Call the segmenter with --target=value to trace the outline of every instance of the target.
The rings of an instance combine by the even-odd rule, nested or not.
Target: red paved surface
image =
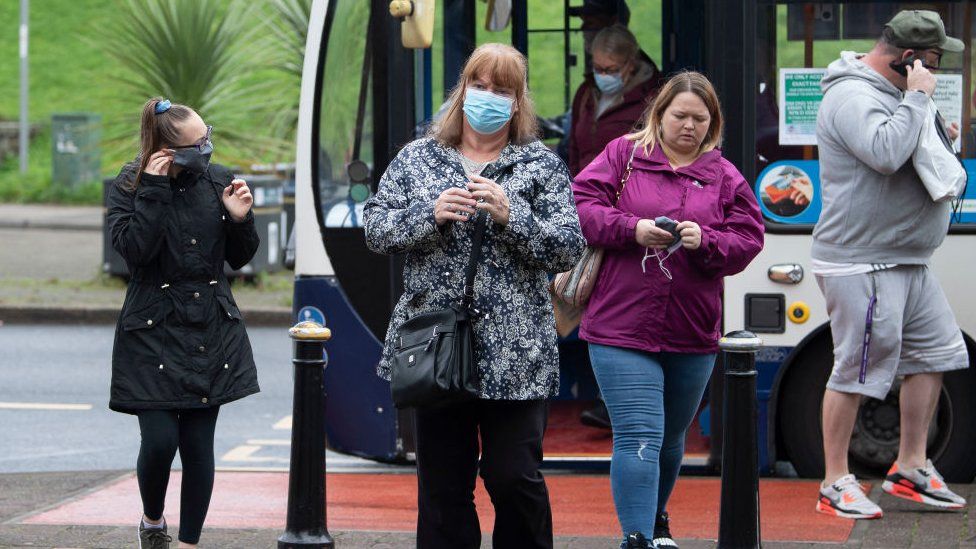
[[[582,457],[609,457],[612,449],[612,435],[610,431],[586,426],[579,422],[579,414],[593,405],[594,401],[556,401],[551,404],[549,417],[544,439],[544,452],[547,457],[565,456]],[[707,456],[710,448],[709,439],[701,434],[697,416],[687,433],[685,453],[689,456]]]
[[[416,476],[408,474],[328,474],[328,528],[338,531],[347,530],[413,531],[416,518]],[[853,520],[831,518],[814,512],[817,489],[817,481],[763,480],[760,492],[762,511],[762,532],[764,540],[842,542],[846,540],[853,526]],[[229,528],[241,527],[280,529],[284,528],[287,491],[287,473],[218,472],[207,526]],[[555,535],[618,536],[618,529],[607,476],[550,475],[547,479],[553,507]],[[79,499],[26,519],[24,523],[39,524],[123,525],[136,523],[141,507],[135,477],[127,477]],[[720,481],[716,478],[688,478],[679,480],[669,508],[673,521],[673,533],[680,538],[716,539],[717,535]],[[174,471],[167,500],[167,515],[169,523],[177,525],[180,474]],[[490,531],[493,515],[489,499],[479,483],[476,499],[483,530]]]

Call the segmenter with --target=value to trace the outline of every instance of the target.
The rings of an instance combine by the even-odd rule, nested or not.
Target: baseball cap
[[[946,52],[963,52],[964,44],[961,40],[947,36],[943,21],[937,12],[926,10],[903,10],[896,14],[885,26],[891,29],[896,47],[908,49],[919,49],[938,48]]]

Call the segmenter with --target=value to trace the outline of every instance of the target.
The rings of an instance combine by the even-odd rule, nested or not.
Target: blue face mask
[[[463,111],[471,127],[480,134],[492,134],[501,129],[512,118],[513,99],[501,96],[482,90],[467,88],[463,105]]]
[[[621,91],[624,85],[622,76],[620,72],[607,74],[594,73],[595,82],[601,93],[613,95]]]

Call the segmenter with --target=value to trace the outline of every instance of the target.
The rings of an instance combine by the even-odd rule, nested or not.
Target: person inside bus
[[[964,42],[946,35],[944,23],[936,11],[902,10],[887,23],[871,51],[862,55],[847,51],[829,65],[821,84],[824,94],[818,116],[817,130],[823,209],[813,232],[812,269],[825,299],[833,342],[834,364],[824,392],[822,414],[825,473],[815,508],[821,513],[855,519],[881,519],[884,511],[868,497],[848,466],[848,451],[860,404],[865,397],[885,400],[897,376],[903,376],[899,397],[900,414],[898,454],[881,486],[884,493],[943,509],[964,509],[967,501],[948,487],[927,455],[928,433],[940,398],[944,373],[970,367],[970,356],[950,305],[929,265],[931,256],[944,240],[950,223],[951,203],[932,201],[911,161],[937,85],[935,74],[944,52],[963,52]],[[946,128],[953,141],[958,135],[958,126]]]
[[[380,179],[378,191],[367,203],[364,216],[366,245],[376,253],[405,255],[404,292],[394,309],[377,374],[388,380],[399,327],[409,317],[451,305],[460,298],[478,212],[487,210],[488,220],[474,287],[474,351],[481,379],[480,398],[458,404],[416,408],[416,450],[419,498],[417,544],[420,548],[479,548],[482,534],[472,495],[479,470],[496,512],[492,539],[493,547],[552,547],[552,519],[546,483],[540,471],[543,435],[547,420],[547,399],[558,394],[558,353],[552,306],[549,299],[547,273],[569,270],[581,257],[585,244],[572,198],[570,178],[563,162],[537,139],[537,119],[526,83],[526,57],[510,46],[492,43],[478,47],[466,62],[447,111],[432,128],[429,135],[405,145]]]
[[[141,148],[135,161],[124,166],[107,194],[107,219],[113,247],[124,258],[131,276],[116,333],[112,359],[110,409],[138,416],[141,439],[136,471],[143,507],[138,546],[147,549],[167,549],[171,541],[163,511],[172,462],[178,449],[183,467],[178,547],[196,547],[210,502],[214,480],[214,430],[220,406],[259,391],[256,369],[246,330],[224,274],[225,259],[235,270],[249,262],[260,245],[251,210],[253,199],[245,180],[235,178],[227,168],[209,162],[212,152],[211,129],[192,108],[155,97],[144,105],[141,121]]]
[[[587,75],[584,81],[577,90],[572,104],[568,162],[570,173],[574,177],[601,152],[610,141],[634,130],[646,108],[663,83],[663,77],[653,61],[642,52],[635,36],[623,25],[617,24],[605,28],[596,34],[591,45],[592,73]]]
[[[610,487],[627,548],[676,546],[670,533],[667,503],[680,470],[686,433],[697,411],[713,368],[720,336],[723,278],[741,272],[763,248],[764,230],[757,200],[745,178],[719,151],[724,119],[712,84],[700,73],[684,71],[666,82],[647,112],[641,130],[613,140],[574,180],[573,189],[584,235],[589,244],[605,249],[602,267],[581,320],[580,338],[587,341],[594,372],[608,407],[613,431]]]
[[[572,105],[569,144],[569,171],[574,177],[601,152],[610,141],[633,130],[640,121],[643,112],[664,81],[654,62],[642,52],[634,35],[624,25],[616,24],[605,28],[595,35],[591,44],[592,70],[578,89]],[[594,407],[583,411],[580,417],[583,423],[594,427],[611,428],[605,404],[601,398]]]

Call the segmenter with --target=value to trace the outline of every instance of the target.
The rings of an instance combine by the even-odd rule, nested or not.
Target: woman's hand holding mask
[[[225,208],[230,215],[233,221],[238,222],[243,221],[250,210],[253,203],[253,198],[249,188],[243,179],[234,179],[224,190],[222,196],[222,201]]]
[[[163,149],[156,152],[151,155],[144,171],[148,174],[153,175],[167,175],[172,164],[173,158],[173,151],[169,149]]]

